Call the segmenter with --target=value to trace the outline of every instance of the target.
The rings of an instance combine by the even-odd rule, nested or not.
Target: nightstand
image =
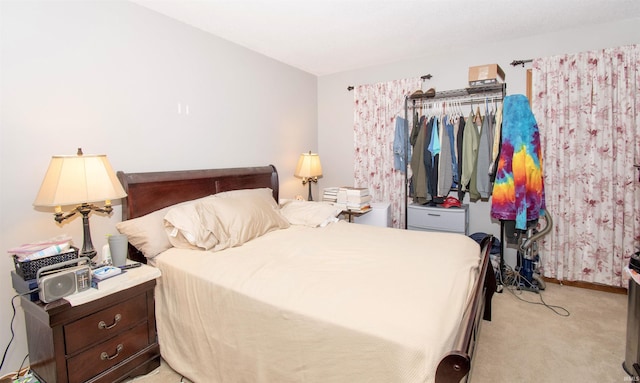
[[[468,225],[469,221],[468,214],[468,205],[464,204],[460,207],[445,208],[437,206],[431,206],[415,204],[411,204],[407,206],[407,229],[412,230],[452,232],[468,235]]]
[[[31,368],[41,383],[119,382],[128,378],[149,373],[160,366],[160,354],[156,330],[154,296],[155,276],[145,277],[145,272],[154,271],[152,267],[144,265],[134,275],[136,279],[123,280],[123,288],[105,292],[95,289],[72,305],[68,299],[81,296],[84,292],[46,304],[39,301],[33,302],[23,296],[21,302],[25,315],[29,354]],[[113,278],[124,278],[128,273]]]

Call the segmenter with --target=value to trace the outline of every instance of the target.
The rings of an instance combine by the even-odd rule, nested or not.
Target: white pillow
[[[291,200],[284,203],[281,207],[280,211],[283,217],[287,219],[290,224],[295,225],[302,225],[312,227],[325,226],[327,223],[335,221],[337,216],[342,211],[340,209],[330,203],[324,202],[300,201],[296,200]]]
[[[211,198],[212,195],[198,199],[184,202],[164,208],[140,217],[116,223],[117,230],[122,234],[127,235],[129,242],[135,247],[147,258],[152,258],[173,246],[190,248],[194,246],[198,248],[209,248],[219,241],[211,230],[202,231],[197,224],[204,225],[198,213],[195,217],[192,210],[200,200]],[[242,189],[219,193],[214,196],[218,198],[260,198],[276,210],[278,205],[273,198],[272,189],[268,188],[259,188],[257,189]],[[192,208],[187,207],[178,209],[169,216],[169,221],[164,221],[169,210],[191,204]],[[172,238],[174,228],[178,230]],[[211,236],[207,236],[207,232],[211,232]]]
[[[218,242],[218,241],[212,232],[204,227],[201,221],[196,207],[198,202],[192,202],[175,206],[168,210],[164,218],[164,227],[170,243],[175,247],[179,248],[211,250]],[[206,197],[196,201],[201,201],[207,198],[213,197]]]
[[[216,251],[231,247],[239,246],[251,240],[274,230],[289,228],[289,223],[272,203],[262,195],[251,193],[241,194],[234,196],[225,195],[221,197],[217,194],[211,198],[201,201],[197,205],[198,212],[201,220],[206,229],[212,232],[218,241],[213,250]]]
[[[116,227],[119,232],[127,236],[129,242],[135,247],[147,258],[153,258],[158,254],[172,247],[172,246],[165,232],[164,223],[164,216],[171,207],[167,207],[137,218],[127,220],[117,223]]]

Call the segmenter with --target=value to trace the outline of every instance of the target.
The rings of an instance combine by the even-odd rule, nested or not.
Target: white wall
[[[82,246],[81,219],[74,219],[57,226],[50,212],[38,211],[31,206],[53,154],[75,154],[77,146],[87,154],[107,154],[114,169],[129,172],[232,167],[274,164],[279,171],[281,196],[290,198],[298,194],[306,195],[306,188],[293,175],[299,154],[308,150],[317,151],[317,78],[311,75],[131,3],[123,1],[42,1],[16,2],[2,0],[0,4],[0,77],[1,116],[0,121],[0,239],[1,253],[14,246],[66,233],[72,235],[77,246]],[[0,264],[0,353],[10,340],[11,298],[14,294],[9,278],[14,265],[7,255]],[[23,317],[20,306],[14,328],[17,334],[1,374],[17,369],[27,352]],[[122,218],[119,204],[110,218],[94,214],[91,220],[93,243],[99,250],[105,242],[105,235],[115,232],[115,224]],[[178,104],[182,104],[182,113],[178,113]]]
[[[318,182],[320,187],[353,184],[353,92],[346,91],[349,85],[369,84],[405,78],[413,78],[432,73],[433,78],[427,81],[427,88],[434,88],[439,91],[468,87],[468,67],[493,63],[498,63],[505,72],[508,94],[526,93],[526,67],[509,65],[513,60],[528,59],[640,43],[640,19],[636,18],[606,25],[589,25],[579,29],[541,35],[519,40],[509,40],[506,35],[504,41],[492,42],[477,46],[453,47],[445,51],[435,52],[424,58],[318,77],[318,101],[319,153],[322,157],[324,177]],[[499,222],[490,220],[490,202],[470,202],[470,233],[483,232],[498,236],[500,231]],[[515,264],[515,253],[509,250],[506,255],[508,264]],[[353,53],[357,55],[357,47],[353,47]],[[439,34],[434,31],[434,39]]]

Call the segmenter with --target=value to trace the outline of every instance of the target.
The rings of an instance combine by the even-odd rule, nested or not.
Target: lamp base
[[[55,218],[56,222],[61,223],[65,220],[73,216],[78,212],[82,215],[83,225],[83,247],[78,256],[87,257],[91,259],[97,255],[97,252],[92,243],[89,224],[89,214],[93,211],[101,213],[110,214],[113,209],[109,200],[107,200],[103,209],[95,205],[87,203],[83,203],[67,214],[63,214],[60,208],[56,209]]]
[[[302,182],[303,184],[304,185],[308,183],[308,201],[313,201],[311,186],[312,182],[318,183],[317,182],[317,177],[313,177],[311,178],[303,178]]]
[[[89,214],[92,210],[90,206],[85,206],[84,204],[77,210],[82,214],[83,226],[83,246],[81,251],[79,255],[81,257],[89,257],[87,258],[92,259],[98,254],[93,245],[90,232],[89,219]]]
[[[97,251],[95,249],[90,251],[86,251],[86,253],[84,249],[79,253],[79,257],[86,257],[92,260],[97,255]]]

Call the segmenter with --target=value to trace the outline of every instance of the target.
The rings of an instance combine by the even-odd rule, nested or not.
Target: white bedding
[[[271,232],[237,247],[215,252],[170,248],[153,259],[153,264],[161,270],[162,276],[156,289],[156,313],[160,347],[164,359],[177,371],[195,382],[394,382],[433,382],[438,361],[452,348],[457,329],[476,277],[480,258],[480,246],[470,238],[456,234],[419,232],[352,224],[341,221],[322,228],[296,226]]]

